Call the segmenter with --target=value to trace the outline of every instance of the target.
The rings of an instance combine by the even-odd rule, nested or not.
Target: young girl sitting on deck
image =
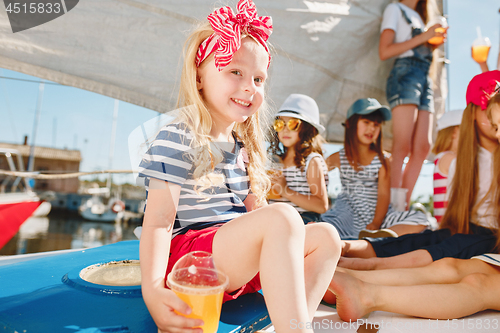
[[[328,300],[337,303],[337,312],[342,319],[355,321],[370,312],[379,310],[426,318],[439,319],[450,319],[464,317],[488,309],[500,311],[500,254],[486,254],[465,260],[452,258],[446,258],[433,262],[426,266],[414,268],[390,269],[375,271],[358,271],[339,268],[336,272],[329,289],[337,296]],[[500,208],[500,149],[496,149],[494,156],[494,168],[495,172],[493,180],[495,192],[493,196],[495,206]],[[500,125],[500,94],[496,94],[491,100],[487,112],[493,126],[496,130]],[[497,253],[500,249],[500,233],[497,232],[495,248]],[[497,208],[495,220],[500,222],[500,210]],[[497,131],[497,138],[500,142],[500,131]]]
[[[285,101],[280,108],[273,125],[275,132],[268,151],[279,158],[282,172],[274,173],[271,181],[273,185],[271,189],[272,193],[281,198],[270,199],[269,203],[280,202],[287,202],[296,208],[300,214],[305,224],[320,221],[320,214],[326,212],[329,204],[327,191],[328,179],[328,170],[323,156],[322,147],[324,140],[320,134],[325,129],[319,122],[319,112],[317,104],[311,97],[300,94],[291,94]]]
[[[390,179],[388,159],[382,151],[382,139],[381,126],[383,122],[391,119],[391,114],[388,108],[372,98],[366,98],[355,101],[347,113],[344,148],[328,157],[326,161],[329,169],[339,168],[342,187],[342,191],[335,201],[334,207],[321,216],[321,220],[329,223],[336,227],[342,239],[351,239],[361,237],[396,237],[403,234],[422,231],[429,225],[426,215],[419,211],[412,211],[396,212],[389,206],[390,198]]]
[[[447,206],[447,190],[448,182],[452,180],[448,178],[449,170],[450,166],[455,159],[458,147],[459,135],[459,128],[464,110],[453,110],[443,114],[437,123],[437,137],[432,152],[435,156],[434,161],[435,166],[433,176],[434,195],[433,196],[434,216],[439,224]]]
[[[147,202],[140,244],[140,252],[143,298],[160,331],[182,331],[201,332],[202,320],[185,318],[182,314],[190,314],[190,308],[165,286],[165,277],[178,259],[188,252],[200,250],[212,253],[216,267],[229,277],[229,285],[223,300],[234,299],[242,294],[263,289],[267,308],[277,332],[297,332],[290,327],[291,320],[310,322],[333,275],[340,252],[340,241],[334,228],[326,224],[315,224],[305,227],[297,211],[287,204],[267,205],[264,198],[271,184],[264,168],[266,156],[261,118],[265,103],[265,86],[270,57],[266,41],[272,30],[271,17],[258,17],[254,3],[249,0],[240,0],[237,15],[228,6],[218,9],[208,17],[209,23],[202,24],[189,37],[186,45],[179,99],[182,106],[177,119],[162,128],[141,162],[140,173],[147,186]],[[304,327],[301,332],[313,332]]]
[[[496,192],[498,184],[492,183],[493,170],[492,161],[493,153],[498,146],[495,131],[487,118],[485,110],[491,97],[496,95],[497,84],[500,80],[500,71],[489,71],[475,76],[468,85],[466,99],[468,104],[463,114],[460,130],[455,173],[451,167],[449,175],[453,180],[448,190],[450,194],[447,208],[440,225],[440,229],[435,231],[426,231],[420,234],[407,235],[394,239],[353,241],[344,243],[343,255],[356,258],[342,258],[339,265],[347,268],[360,269],[381,269],[423,266],[441,258],[450,257],[466,259],[492,250],[496,241],[495,235],[498,230],[497,212],[498,208],[492,200],[492,193]],[[498,98],[493,98],[490,104],[498,104]]]

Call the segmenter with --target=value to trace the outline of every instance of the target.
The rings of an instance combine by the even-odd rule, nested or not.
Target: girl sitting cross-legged
[[[390,183],[389,158],[382,152],[382,139],[381,126],[383,122],[391,119],[391,114],[388,108],[381,105],[376,99],[370,98],[356,100],[348,110],[345,125],[345,131],[344,148],[328,157],[326,161],[330,170],[335,168],[339,169],[342,191],[337,198],[333,207],[321,216],[321,220],[329,223],[336,227],[342,239],[349,239],[367,237],[396,237],[403,234],[422,231],[430,225],[427,215],[420,211],[394,211],[390,205]]]

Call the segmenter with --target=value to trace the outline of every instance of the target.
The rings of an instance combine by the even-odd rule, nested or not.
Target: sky
[[[119,108],[113,161],[110,166],[109,159],[114,99],[80,89],[54,84],[48,82],[44,88],[40,119],[36,139],[36,145],[59,148],[76,149],[80,150],[83,158],[79,171],[91,171],[109,169],[131,169],[128,153],[127,138],[131,131],[142,123],[154,117],[157,113],[151,110],[120,101]],[[488,60],[489,69],[495,69],[499,50],[500,4],[499,0],[443,0],[449,25],[447,45],[449,92],[447,111],[465,107],[465,93],[467,85],[471,78],[480,72],[479,65],[473,61],[470,55],[471,44],[477,36],[476,27],[480,27],[483,36],[489,37],[492,44]],[[3,69],[0,62],[0,142],[23,144],[25,134],[29,137],[29,143],[32,143],[35,112],[39,90],[39,78]],[[432,187],[432,179],[428,177],[433,167],[426,166],[423,171],[424,175],[417,185],[413,197],[429,194]],[[113,180],[117,183],[133,182],[132,175],[114,175]],[[333,152],[336,148],[328,147],[329,152]]]

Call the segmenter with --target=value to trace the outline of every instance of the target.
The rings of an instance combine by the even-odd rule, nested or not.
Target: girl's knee
[[[266,208],[270,213],[268,214],[271,214],[275,216],[279,216],[292,219],[296,217],[300,217],[299,213],[297,211],[294,207],[289,204],[285,203],[274,203],[272,204],[267,206]]]
[[[417,156],[424,159],[428,155],[431,148],[431,143],[427,140],[424,141],[413,145],[412,150],[412,154],[413,156]]]
[[[447,257],[448,258],[443,258],[439,260],[433,262],[432,265],[437,268],[442,269],[458,269],[458,262],[456,262],[460,259],[451,258]]]
[[[306,225],[307,230],[306,237],[310,237],[312,239],[318,244],[325,247],[328,247],[328,251],[331,255],[340,257],[342,245],[342,242],[336,228],[328,223],[321,222],[310,225]]]
[[[446,274],[450,276],[454,276],[458,279],[460,276],[460,259],[452,258],[444,258],[433,262],[431,265],[440,272],[446,273]]]
[[[277,228],[283,231],[290,229],[296,229],[299,231],[304,232],[304,224],[302,219],[300,215],[294,207],[286,203],[274,203],[271,205],[267,206],[269,211],[268,220],[268,226]]]
[[[482,290],[483,288],[487,288],[488,282],[488,276],[487,274],[479,273],[474,273],[466,276],[460,281],[461,284],[466,285],[471,288],[475,290]]]
[[[320,222],[309,225],[307,225],[307,229],[317,233],[320,235],[325,235],[335,240],[340,244],[340,237],[336,228],[332,225],[326,222]]]
[[[393,152],[396,152],[402,155],[407,156],[410,152],[412,147],[411,146],[411,140],[405,140],[403,137],[402,139],[398,139],[398,140],[393,142]]]

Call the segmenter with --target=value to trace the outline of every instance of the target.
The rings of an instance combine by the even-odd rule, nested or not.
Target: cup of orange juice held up
[[[217,332],[220,316],[224,292],[228,285],[229,281],[227,276],[215,268],[211,254],[203,251],[195,251],[187,254],[179,259],[167,277],[167,286],[182,300],[189,305],[192,311],[188,318],[202,319],[205,323],[201,327],[204,333],[213,333]]]
[[[474,41],[472,45],[472,57],[475,61],[479,63],[483,63],[487,61],[488,55],[491,45],[491,43],[488,37],[484,37],[481,35],[481,31],[479,27],[477,27],[477,30],[478,36]]]
[[[431,27],[436,24],[440,24],[442,26],[440,27],[435,29],[435,31],[440,33],[444,33],[446,32],[448,28],[448,24],[446,18],[442,16],[438,16],[430,20],[426,26],[427,29]],[[428,44],[438,45],[442,44],[444,41],[444,37],[442,36],[435,36],[428,40]]]
[[[273,180],[274,177],[279,177],[282,175],[282,171],[278,169],[268,169],[267,172],[271,179],[271,188],[269,192],[267,194],[267,199],[270,200],[276,199],[280,199],[281,197],[277,192],[272,189],[272,187],[275,183]]]

